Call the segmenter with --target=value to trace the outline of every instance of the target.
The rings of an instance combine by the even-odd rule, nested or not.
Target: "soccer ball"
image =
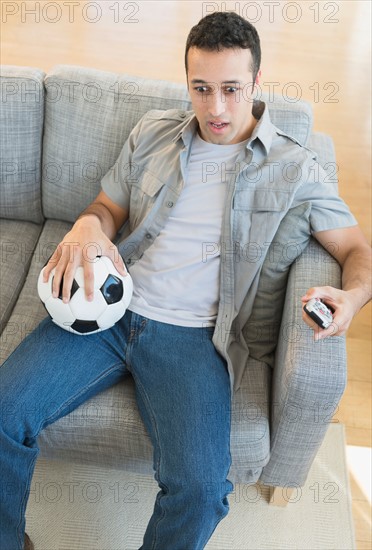
[[[119,274],[111,260],[105,256],[99,256],[94,261],[94,297],[90,303],[85,296],[83,266],[78,267],[75,274],[71,290],[70,302],[66,303],[62,302],[62,280],[58,298],[53,298],[52,290],[55,268],[51,271],[48,282],[43,282],[43,269],[40,273],[37,286],[39,296],[51,318],[60,327],[73,333],[81,335],[92,334],[112,327],[118,320],[122,318],[132,298],[133,283],[129,273],[124,277]]]

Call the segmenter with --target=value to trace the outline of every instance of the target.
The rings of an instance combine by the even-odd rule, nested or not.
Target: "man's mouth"
[[[223,129],[228,126],[228,123],[226,122],[215,122],[209,121],[208,124],[213,130],[218,131]]]

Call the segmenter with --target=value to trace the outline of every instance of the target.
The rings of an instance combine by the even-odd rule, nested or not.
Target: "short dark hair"
[[[259,35],[255,27],[245,19],[233,12],[214,12],[201,19],[198,24],[191,29],[186,42],[185,57],[185,63],[186,75],[188,70],[187,54],[190,48],[195,47],[206,50],[213,51],[219,51],[226,48],[245,49],[250,49],[252,57],[252,64],[253,84],[260,68],[261,60],[261,51]]]

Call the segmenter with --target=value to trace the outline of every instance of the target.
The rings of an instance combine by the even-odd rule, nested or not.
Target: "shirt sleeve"
[[[310,201],[312,206],[310,216],[311,231],[314,233],[321,231],[357,225],[357,221],[344,201],[338,196],[336,175],[331,172],[327,173],[316,160],[311,162],[308,168],[309,174],[306,182],[303,183],[296,192],[294,206],[303,202]]]

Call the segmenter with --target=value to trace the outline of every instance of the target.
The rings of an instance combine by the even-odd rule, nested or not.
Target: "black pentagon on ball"
[[[124,292],[123,284],[121,280],[117,277],[111,274],[110,273],[104,283],[100,289],[104,297],[107,304],[113,304],[118,302],[122,299]]]
[[[75,279],[74,278],[71,289],[70,298],[71,299],[75,293],[76,293],[79,288],[79,286]],[[62,296],[63,282],[63,277],[62,277],[59,289],[58,297],[61,301],[62,300]],[[52,281],[52,287],[53,285],[54,275]]]
[[[100,328],[97,323],[96,321],[84,320],[79,320],[77,318],[71,326],[72,329],[82,334],[87,334],[96,331]]]

